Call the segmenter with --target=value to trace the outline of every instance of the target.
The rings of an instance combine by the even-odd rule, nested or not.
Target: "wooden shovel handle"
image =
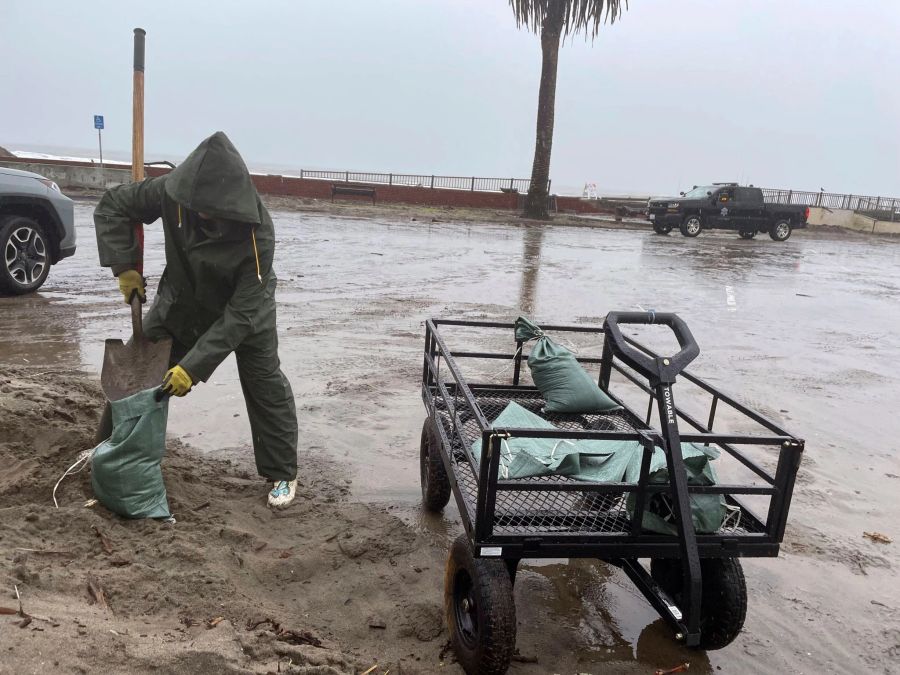
[[[133,334],[135,342],[143,341],[142,318],[141,302],[137,292],[133,292],[130,302],[132,321]]]

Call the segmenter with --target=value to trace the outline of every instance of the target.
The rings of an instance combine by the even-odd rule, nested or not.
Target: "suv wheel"
[[[756,236],[756,230],[742,230],[738,233],[740,237],[747,240],[752,239]]]
[[[683,236],[688,237],[694,237],[698,236],[702,229],[702,223],[700,217],[697,215],[690,215],[685,218],[680,227],[680,230]]]
[[[769,235],[775,241],[782,242],[788,239],[792,232],[792,227],[790,221],[784,219],[780,219],[770,226]]]
[[[653,228],[656,234],[662,235],[666,235],[673,230],[671,226],[664,225],[654,224]]]
[[[35,291],[43,284],[47,277],[50,267],[49,246],[45,233],[39,224],[31,218],[20,216],[9,216],[0,220],[0,290],[17,295]]]

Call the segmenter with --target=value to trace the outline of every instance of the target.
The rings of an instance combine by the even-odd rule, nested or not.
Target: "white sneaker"
[[[268,496],[268,505],[273,508],[280,509],[286,508],[291,504],[295,497],[296,493],[296,479],[289,481],[276,481]]]

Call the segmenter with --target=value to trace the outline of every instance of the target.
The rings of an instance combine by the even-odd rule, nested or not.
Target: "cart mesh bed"
[[[493,532],[498,535],[527,535],[543,533],[562,533],[588,535],[600,533],[630,533],[632,522],[625,505],[625,494],[600,495],[589,490],[592,483],[556,475],[513,479],[517,483],[537,487],[530,491],[498,491],[494,514]],[[542,412],[545,402],[539,391],[532,391],[474,388],[472,392],[476,403],[489,421],[493,421],[511,401],[539,415],[559,429],[572,431],[603,430],[631,432],[648,429],[646,424],[626,408],[599,414],[563,414]],[[468,449],[482,434],[473,418],[463,421],[460,434],[454,433],[452,417],[449,410],[439,406],[437,412],[443,439],[452,449],[452,472],[463,495],[468,517],[474,521],[478,492],[478,478],[461,443],[464,438]],[[726,495],[726,501],[738,511],[729,514],[718,534],[736,534],[765,533],[765,525],[748,509],[742,509],[738,502]],[[585,488],[563,491],[554,488],[561,484]],[[454,385],[444,382],[450,392]]]

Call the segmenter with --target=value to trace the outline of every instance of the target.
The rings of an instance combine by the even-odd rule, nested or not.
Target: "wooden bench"
[[[332,184],[331,187],[332,203],[336,195],[359,196],[372,197],[372,203],[376,204],[376,190],[374,187],[362,185],[350,185]]]

